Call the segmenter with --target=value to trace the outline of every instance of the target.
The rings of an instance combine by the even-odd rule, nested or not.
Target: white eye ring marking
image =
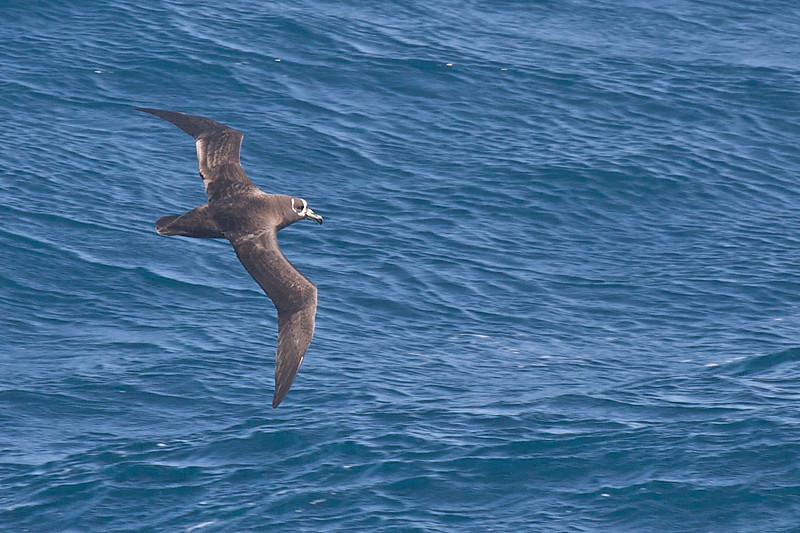
[[[302,198],[298,199],[292,198],[292,207],[295,212],[301,217],[305,217],[308,209],[308,205],[306,200]],[[302,209],[298,210],[297,206],[295,206],[295,202],[296,200],[300,200],[302,203]]]

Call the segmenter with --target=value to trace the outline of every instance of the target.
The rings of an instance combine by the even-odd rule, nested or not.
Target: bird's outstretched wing
[[[278,337],[275,372],[275,389],[272,406],[276,407],[288,393],[301,364],[314,332],[317,303],[317,288],[285,258],[279,248],[275,231],[269,230],[255,236],[229,237],[239,260],[276,306],[278,314]]]
[[[242,133],[209,118],[170,111],[145,108],[135,108],[136,110],[152,114],[176,125],[195,139],[199,171],[204,183],[206,192],[210,200],[220,199],[235,193],[255,187],[242,168],[240,162],[240,150],[243,137]]]

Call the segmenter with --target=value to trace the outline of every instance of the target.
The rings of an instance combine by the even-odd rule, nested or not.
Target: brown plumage
[[[311,210],[304,199],[282,195],[264,193],[251,182],[240,165],[240,150],[243,134],[209,118],[162,110],[135,108],[171,122],[195,138],[199,170],[210,202],[183,214],[161,217],[156,224],[157,232],[164,235],[178,235],[197,238],[227,238],[231,243],[241,263],[273,302],[278,312],[278,330],[273,407],[277,407],[289,391],[313,336],[317,303],[317,288],[285,258],[278,246],[277,231],[299,220],[310,219],[322,223],[322,217]]]

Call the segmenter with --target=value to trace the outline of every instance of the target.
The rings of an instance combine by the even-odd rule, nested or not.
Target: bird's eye
[[[298,198],[292,198],[292,206],[295,212],[300,215],[304,215],[304,214],[307,209],[307,203],[304,199]]]

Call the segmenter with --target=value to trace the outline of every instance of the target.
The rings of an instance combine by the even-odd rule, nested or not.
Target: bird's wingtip
[[[276,383],[276,388],[274,394],[272,403],[272,407],[275,408],[279,406],[288,394],[290,388],[283,386],[279,386],[278,387]]]

